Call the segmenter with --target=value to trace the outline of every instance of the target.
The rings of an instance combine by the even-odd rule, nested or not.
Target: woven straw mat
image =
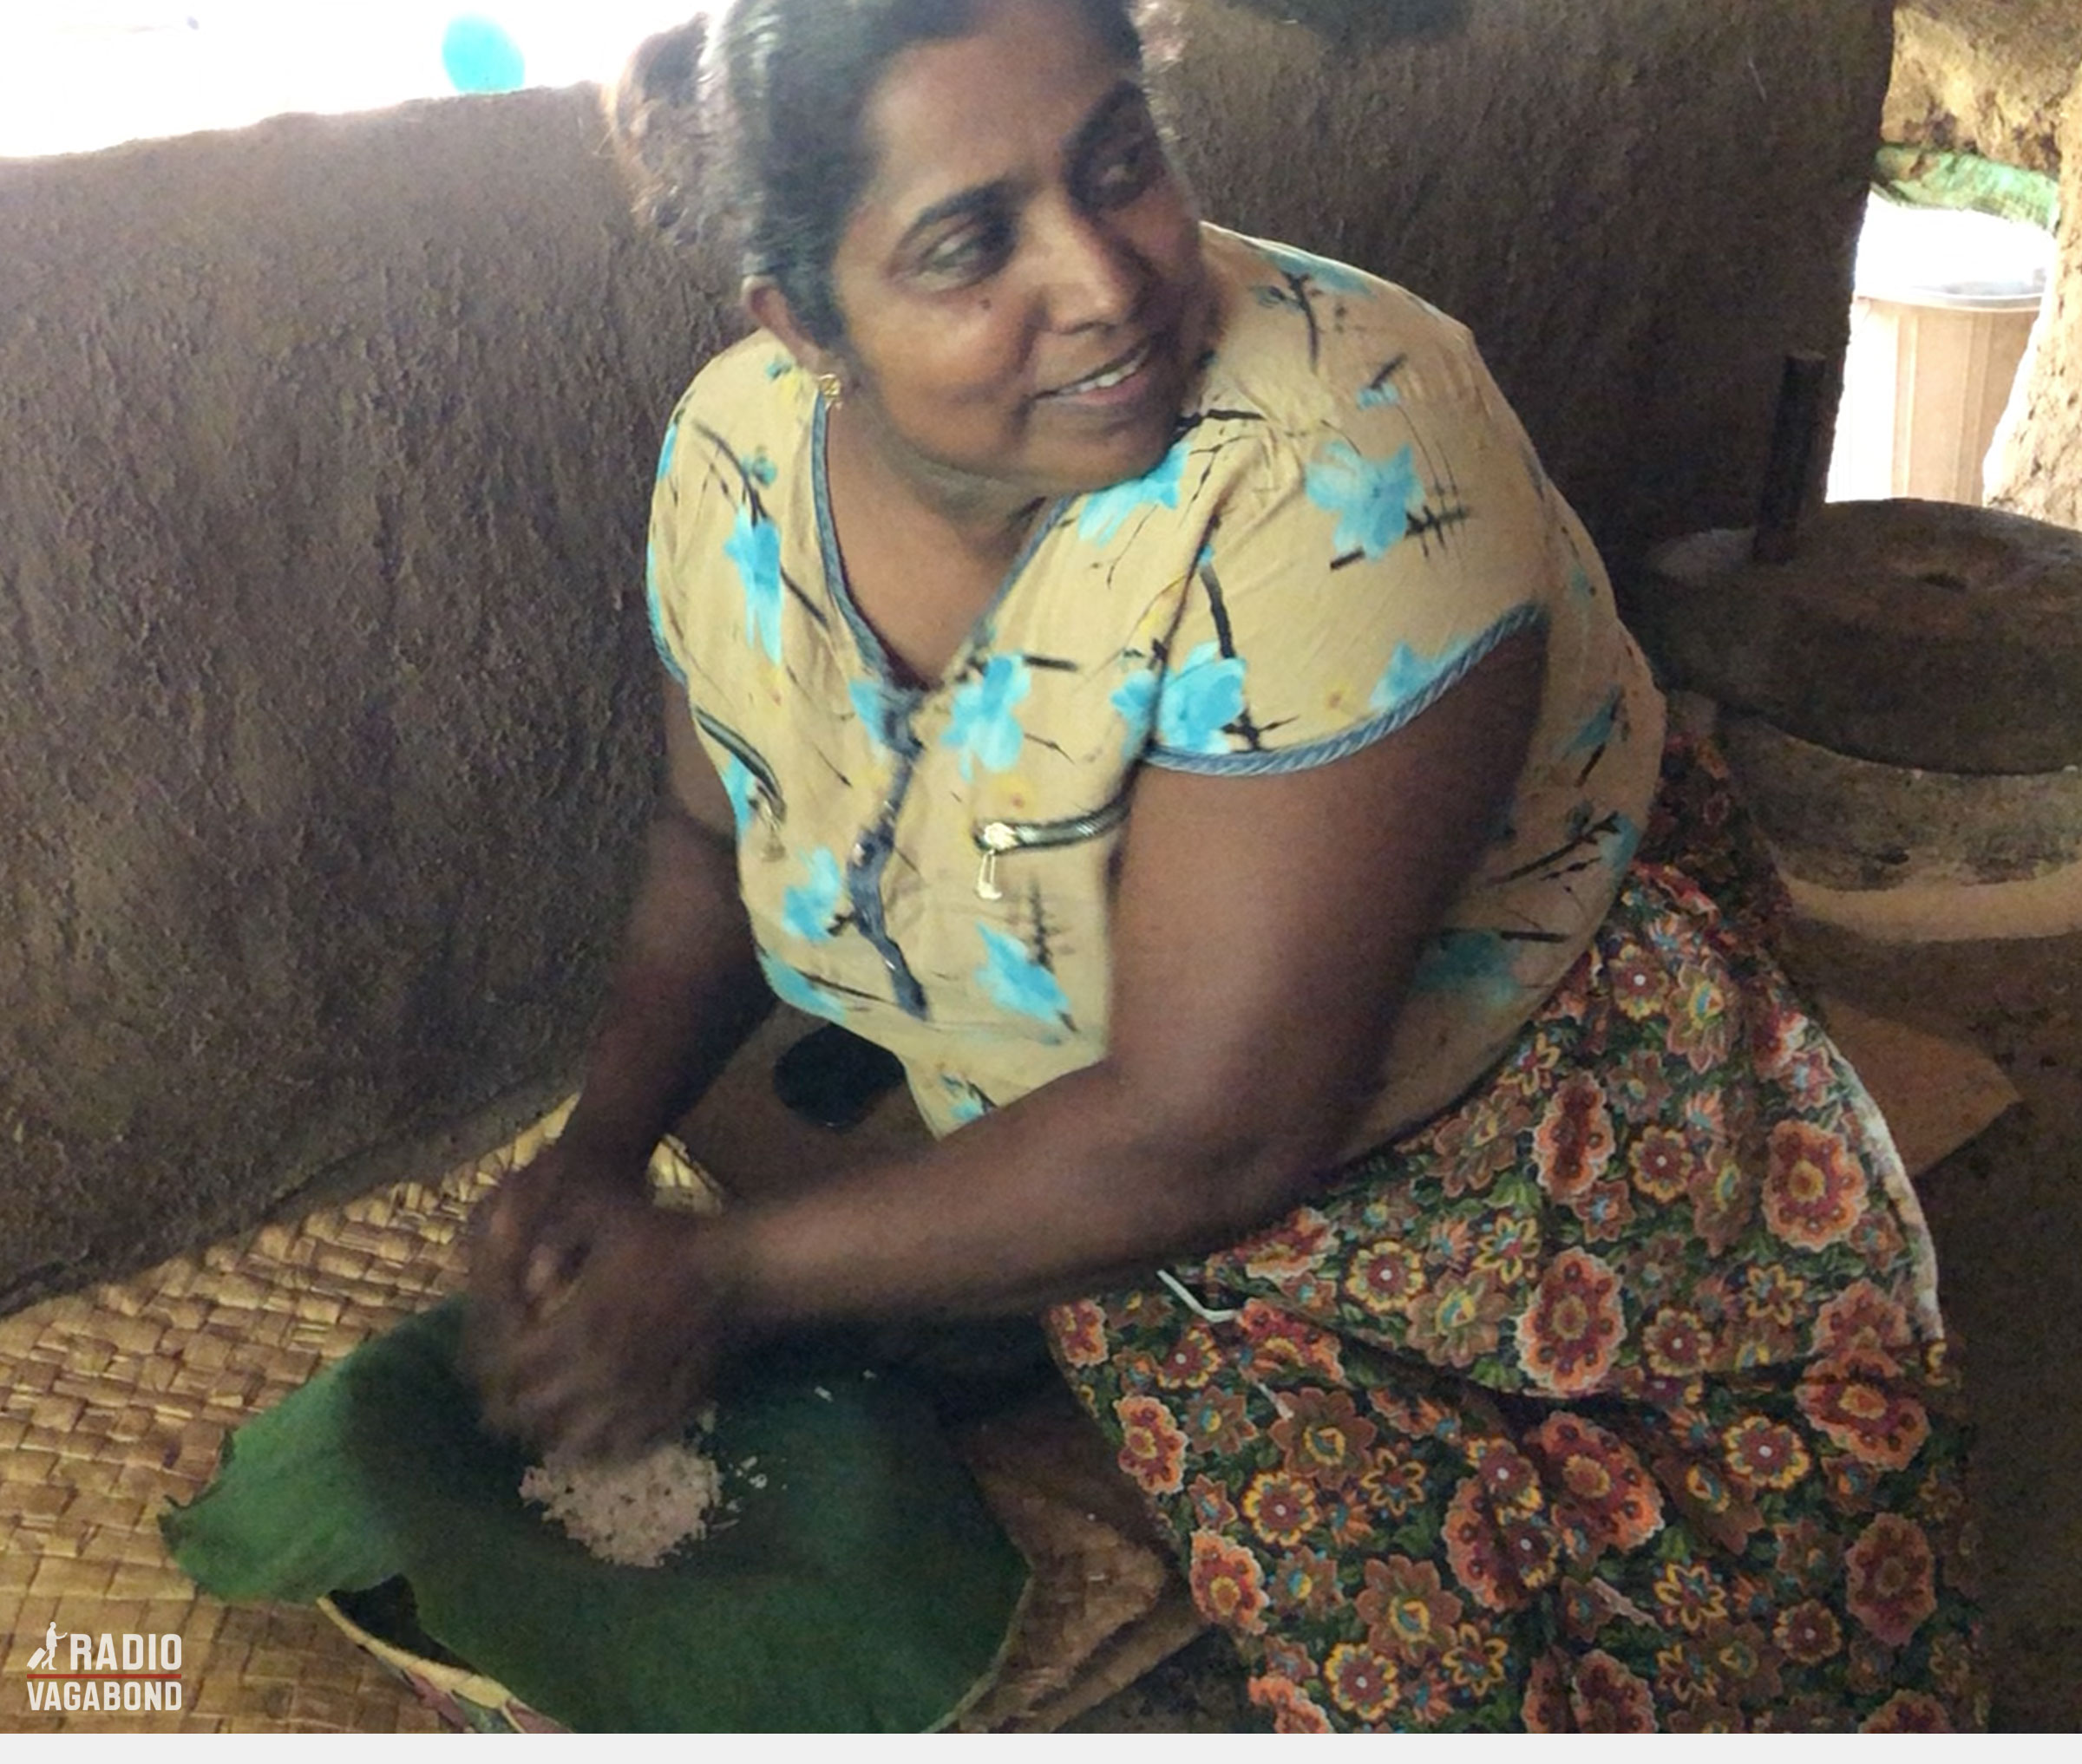
[[[363,1342],[455,1289],[461,1280],[461,1230],[471,1203],[560,1124],[560,1111],[500,1152],[430,1187],[407,1184],[288,1225],[270,1225],[115,1284],[53,1300],[0,1320],[0,1732],[438,1732],[440,1718],[311,1607],[231,1605],[199,1592],[167,1557],[156,1521],[168,1502],[193,1499],[213,1475],[224,1435]],[[179,1634],[182,1645],[180,1713],[49,1713],[30,1710],[25,1669],[52,1624],[67,1632]]]
[[[169,1502],[192,1500],[213,1477],[223,1438],[363,1342],[460,1286],[462,1226],[473,1203],[560,1128],[567,1104],[501,1150],[429,1187],[409,1183],[287,1225],[269,1225],[142,1274],[0,1318],[0,1732],[422,1733],[446,1731],[440,1717],[312,1606],[229,1605],[197,1590],[167,1557],[156,1521]],[[999,1517],[1038,1575],[995,1684],[963,1725],[1046,1730],[1125,1686],[1198,1632],[1200,1621],[1098,1439],[1060,1393],[973,1430],[961,1447]],[[25,1669],[52,1625],[67,1634],[176,1634],[181,1638],[181,1710],[130,1713],[32,1711]],[[721,1192],[668,1140],[651,1173],[666,1200],[704,1209],[721,1204]]]

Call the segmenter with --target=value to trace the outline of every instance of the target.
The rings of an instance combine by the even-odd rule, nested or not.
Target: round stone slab
[[[1843,891],[1982,885],[2032,880],[2082,863],[2082,769],[2030,774],[1967,774],[1873,763],[1802,741],[1754,716],[1726,715],[1717,730],[1742,797],[1786,873]]]
[[[1691,536],[1659,550],[1629,620],[1668,682],[1765,718],[1780,729],[1834,751],[1885,764],[1961,774],[2041,774],[2082,762],[2082,532],[1996,511],[1946,503],[1898,500],[1828,505],[1804,525],[1797,557],[1778,565],[1751,561],[1749,532],[1718,530]]]

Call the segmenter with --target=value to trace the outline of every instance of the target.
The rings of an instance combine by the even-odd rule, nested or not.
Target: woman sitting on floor
[[[715,28],[716,92],[757,333],[707,365],[673,414],[659,465],[650,542],[650,603],[665,674],[669,775],[614,996],[563,1139],[500,1192],[475,1278],[479,1365],[494,1418],[566,1449],[627,1450],[692,1410],[720,1357],[775,1333],[835,1322],[1041,1310],[1063,1372],[1167,1524],[1200,1607],[1244,1652],[1254,1697],[1285,1728],[1910,1728],[1977,1720],[1959,1428],[1947,1415],[1930,1244],[1886,1130],[1852,1072],[1787,991],[1708,841],[1691,872],[1654,820],[1665,716],[1593,551],[1458,326],[1411,295],[1347,267],[1202,224],[1150,115],[1129,0],[740,0]],[[779,996],[899,1055],[936,1146],[706,1221],[649,1205],[645,1159]]]

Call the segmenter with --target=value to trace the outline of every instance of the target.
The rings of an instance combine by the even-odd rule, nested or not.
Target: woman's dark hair
[[[834,297],[829,269],[849,217],[874,168],[861,128],[866,105],[889,62],[912,45],[966,36],[989,0],[736,0],[704,30],[699,19],[642,45],[610,100],[611,123],[639,185],[639,212],[683,242],[710,236],[726,224],[741,241],[745,272],[772,277],[808,334],[828,347],[841,339],[845,325]],[[1080,11],[1102,43],[1126,66],[1140,68],[1142,23],[1152,0],[1060,0]]]

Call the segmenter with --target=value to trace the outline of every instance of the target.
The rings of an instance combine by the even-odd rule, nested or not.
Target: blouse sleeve
[[[645,554],[645,583],[650,628],[654,645],[665,670],[683,688],[688,684],[686,637],[676,597],[669,592],[666,585],[677,579],[680,562],[678,552],[682,526],[679,505],[685,488],[674,469],[682,415],[685,407],[684,399],[666,428],[657,463]]]
[[[1424,341],[1398,351],[1379,337],[1377,364],[1365,340],[1319,370],[1326,382],[1316,415],[1293,424],[1264,423],[1255,459],[1230,480],[1206,534],[1164,654],[1148,762],[1190,772],[1252,774],[1311,768],[1364,748],[1416,717],[1510,634],[1542,625],[1573,565],[1558,504],[1522,430],[1460,327],[1423,308]]]

